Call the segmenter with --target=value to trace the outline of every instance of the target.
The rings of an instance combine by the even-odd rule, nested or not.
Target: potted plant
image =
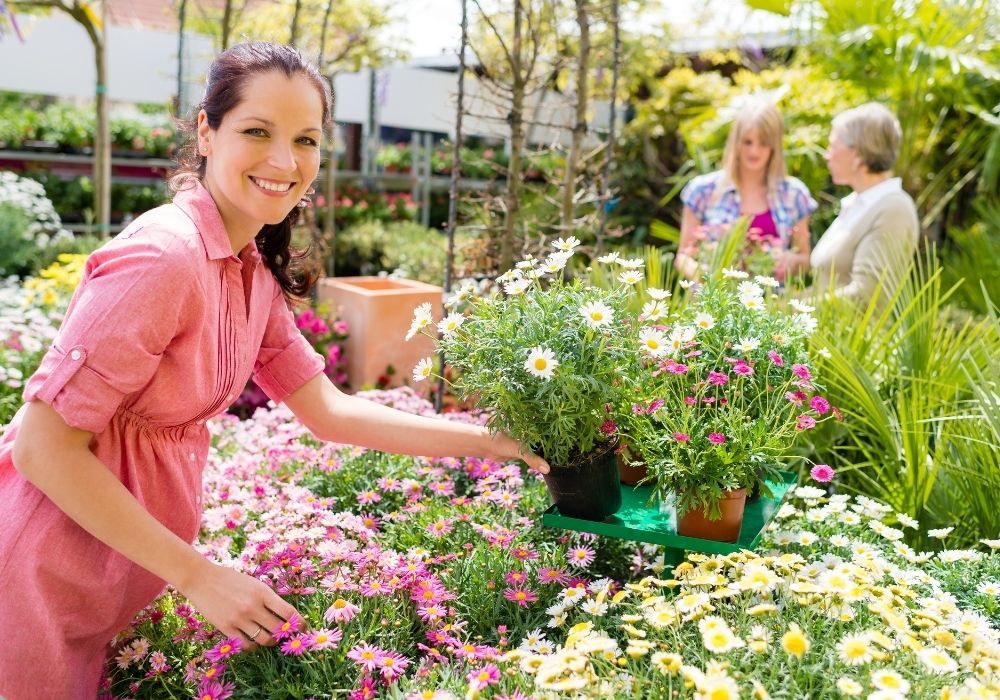
[[[628,300],[643,274],[635,267],[622,270],[614,289],[599,289],[579,279],[566,280],[565,267],[579,241],[572,237],[555,241],[556,251],[543,260],[527,259],[497,279],[493,294],[479,297],[467,288],[450,299],[451,311],[437,326],[439,347],[456,373],[454,388],[463,401],[475,398],[477,406],[489,412],[488,426],[518,439],[546,458],[552,468],[544,480],[561,514],[600,521],[617,511],[621,503],[615,455],[621,411],[634,391],[629,378],[638,375],[633,365],[639,364],[638,325],[628,314]],[[407,337],[420,333],[431,335],[430,309],[418,309]],[[432,375],[433,359],[428,357],[414,368],[415,380]]]
[[[702,285],[693,285],[690,303],[669,317],[658,329],[663,350],[643,367],[635,383],[642,388],[623,427],[628,431],[631,451],[647,466],[656,496],[662,500],[671,495],[675,498],[679,534],[726,541],[738,539],[746,490],[756,487],[770,497],[767,480],[776,478],[778,468],[799,436],[833,414],[832,406],[820,394],[808,349],[808,337],[816,325],[807,305],[794,300],[782,308],[772,291],[779,285],[773,278],[758,276],[751,281],[747,272],[729,269]]]

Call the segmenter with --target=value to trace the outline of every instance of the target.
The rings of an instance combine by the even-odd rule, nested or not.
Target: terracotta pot
[[[571,466],[551,465],[550,472],[543,477],[553,501],[563,516],[600,521],[617,512],[622,501],[616,456],[613,445],[600,447]]]
[[[636,465],[628,463],[621,452],[617,456],[617,460],[620,482],[625,485],[634,486],[644,479],[648,476],[648,471],[645,465]]]
[[[743,519],[746,496],[746,489],[725,492],[719,503],[721,514],[721,518],[717,520],[710,520],[702,509],[691,509],[683,516],[678,518],[677,527],[677,533],[683,536],[725,542],[734,542],[738,540]]]
[[[425,302],[430,302],[435,322],[439,319],[443,291],[441,287],[405,279],[374,277],[340,277],[319,279],[317,290],[318,301],[328,305],[332,314],[340,313],[340,318],[348,323],[348,337],[344,345],[348,381],[353,392],[375,384],[390,364],[395,370],[395,379],[400,383],[410,377],[412,369],[419,360],[434,353],[434,343],[420,333],[408,342],[404,341],[416,307]],[[413,387],[420,392],[429,393],[431,381]]]

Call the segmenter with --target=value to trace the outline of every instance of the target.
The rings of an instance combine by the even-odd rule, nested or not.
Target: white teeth
[[[292,183],[280,183],[262,180],[252,177],[251,178],[260,188],[276,192],[287,192],[290,188]]]

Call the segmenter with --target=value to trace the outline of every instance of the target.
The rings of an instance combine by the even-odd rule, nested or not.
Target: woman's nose
[[[295,161],[294,154],[291,147],[278,143],[274,143],[269,150],[268,157],[269,164],[278,169],[285,171],[290,171],[295,169]]]

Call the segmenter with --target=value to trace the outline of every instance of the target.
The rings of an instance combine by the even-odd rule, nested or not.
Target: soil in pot
[[[709,540],[734,543],[738,540],[742,524],[746,497],[746,489],[726,492],[720,502],[721,518],[717,520],[710,520],[703,509],[693,509],[677,519],[677,533],[683,536]]]
[[[589,454],[578,457],[568,466],[551,465],[550,472],[543,476],[551,497],[561,514],[565,516],[597,521],[604,520],[618,511],[622,503],[617,462],[613,444],[600,446]]]

